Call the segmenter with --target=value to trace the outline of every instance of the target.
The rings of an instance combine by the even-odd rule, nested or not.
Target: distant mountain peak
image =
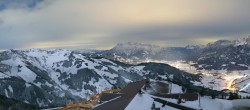
[[[119,48],[117,49],[124,48],[128,49],[133,48],[145,48],[143,49],[148,48],[160,48],[160,46],[149,44],[140,43],[136,42],[128,42],[124,43],[119,43],[113,48]]]

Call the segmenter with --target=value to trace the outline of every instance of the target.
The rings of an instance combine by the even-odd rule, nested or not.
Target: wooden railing
[[[98,104],[98,101],[103,93],[108,93],[119,92],[122,90],[120,89],[112,89],[110,90],[105,90],[101,92],[94,95],[95,96],[90,97],[90,99],[79,103],[73,104],[67,104],[62,108],[59,110],[65,110],[74,109],[72,108],[76,109],[91,110],[94,105]]]

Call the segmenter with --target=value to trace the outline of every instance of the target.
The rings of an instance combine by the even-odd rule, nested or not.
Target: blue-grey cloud
[[[1,0],[0,3],[0,10],[3,10],[7,9],[12,8],[16,9],[21,8],[31,9],[37,6],[39,3],[43,1],[44,0]]]

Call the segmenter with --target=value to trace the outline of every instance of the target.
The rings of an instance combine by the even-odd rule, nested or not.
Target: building
[[[143,80],[141,81],[130,83],[118,93],[106,93],[101,96],[100,100],[100,104],[96,105],[93,109],[94,110],[125,110],[128,106],[130,103],[139,92],[146,82],[146,80]]]

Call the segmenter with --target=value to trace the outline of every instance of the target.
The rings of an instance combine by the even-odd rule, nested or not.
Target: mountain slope
[[[151,63],[145,64],[147,63],[136,65],[130,65],[115,61],[110,60],[100,57],[90,57],[67,50],[59,49],[46,50],[36,49],[26,50],[28,51],[14,50],[5,51],[0,53],[0,94],[10,98],[12,98],[43,107],[50,107],[61,106],[70,101],[80,101],[92,94],[102,90],[110,89],[114,87],[124,87],[129,81],[135,81],[147,78],[156,79],[160,77],[165,80],[170,80],[170,79],[183,85],[188,84],[192,85],[191,82],[199,81],[199,76],[193,75],[177,69],[166,64]]]
[[[208,44],[205,48],[202,49],[199,56],[195,61],[200,65],[201,69],[212,69],[219,70],[223,69],[232,70],[248,70],[250,65],[250,37],[246,38],[232,41],[220,40],[213,43]]]

